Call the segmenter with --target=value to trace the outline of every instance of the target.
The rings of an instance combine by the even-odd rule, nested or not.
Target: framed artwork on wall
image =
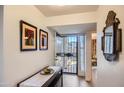
[[[37,50],[37,27],[34,26],[22,20],[20,22],[20,50],[23,51],[30,51]]]
[[[40,28],[39,35],[39,49],[42,50],[48,50],[48,33],[45,31],[41,29]]]

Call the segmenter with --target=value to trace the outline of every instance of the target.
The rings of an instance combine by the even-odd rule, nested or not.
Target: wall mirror
[[[122,41],[122,35],[121,37],[122,33],[121,35],[122,32],[120,28],[118,28],[118,27],[120,23],[119,19],[117,18],[116,17],[116,13],[113,11],[109,11],[106,22],[106,25],[103,30],[102,45],[103,54],[106,60],[110,61],[117,60],[119,56],[119,52],[121,52],[121,48],[122,44],[121,45]]]

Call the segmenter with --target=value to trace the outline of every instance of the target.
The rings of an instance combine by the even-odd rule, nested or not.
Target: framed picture
[[[37,27],[34,26],[22,20],[20,22],[20,50],[23,51],[30,51],[37,50]]]
[[[47,50],[48,48],[48,33],[45,31],[41,29],[40,28],[39,35],[39,49],[42,50]]]

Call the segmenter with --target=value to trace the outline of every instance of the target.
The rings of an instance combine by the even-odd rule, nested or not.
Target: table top
[[[50,69],[51,67],[54,71],[54,73],[46,75],[41,75],[40,72],[28,79],[21,83],[20,82],[20,87],[40,87],[46,83],[55,73],[55,72],[60,71],[61,67],[57,66],[49,66]]]

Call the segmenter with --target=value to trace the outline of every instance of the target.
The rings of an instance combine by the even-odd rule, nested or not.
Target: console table
[[[61,67],[57,66],[49,66],[50,69],[51,67],[54,71],[54,73],[47,75],[41,75],[40,72],[41,70],[29,77],[22,81],[17,84],[18,87],[62,87],[63,85],[63,78],[62,71]]]

